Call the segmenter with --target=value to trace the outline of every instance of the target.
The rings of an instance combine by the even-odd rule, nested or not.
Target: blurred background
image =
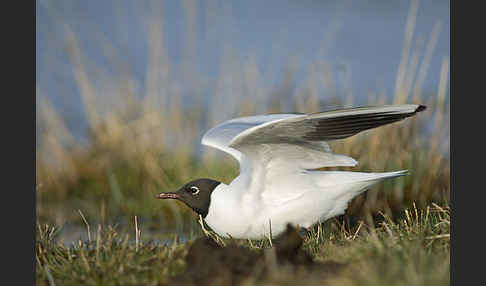
[[[91,224],[114,224],[131,228],[137,215],[144,234],[158,238],[175,232],[181,234],[197,230],[197,217],[179,202],[154,200],[154,195],[162,191],[174,190],[187,181],[200,177],[208,177],[228,183],[238,174],[238,164],[229,156],[200,145],[200,138],[207,129],[223,121],[240,116],[284,112],[313,112],[351,106],[401,103],[418,103],[427,105],[428,109],[411,119],[330,144],[333,150],[358,159],[359,166],[345,170],[377,172],[410,169],[410,176],[385,182],[353,200],[345,216],[354,221],[365,219],[370,223],[380,211],[392,216],[413,204],[423,208],[433,202],[448,205],[450,192],[449,119],[450,2],[444,0],[362,1],[358,0],[328,1],[307,0],[229,1],[218,0],[150,1],[36,0],[36,221],[61,226],[67,242],[85,234],[76,227],[83,224],[82,214]]]

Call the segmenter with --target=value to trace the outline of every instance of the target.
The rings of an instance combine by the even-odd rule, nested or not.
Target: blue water
[[[114,49],[136,81],[140,83],[138,92],[143,95],[149,56],[148,27],[147,21],[150,15],[160,19],[164,45],[171,68],[170,73],[172,78],[181,82],[184,88],[198,88],[198,83],[185,79],[184,63],[189,63],[189,70],[199,75],[198,80],[216,80],[222,73],[222,58],[231,50],[238,63],[244,63],[253,57],[265,86],[280,85],[290,64],[293,68],[297,88],[306,75],[309,64],[313,62],[327,62],[335,76],[336,86],[335,95],[351,94],[363,102],[371,91],[384,91],[389,97],[393,92],[402,50],[405,26],[410,5],[409,1],[356,0],[338,1],[297,0],[237,1],[146,1],[84,0],[48,1],[38,0],[36,11],[36,83],[39,90],[51,100],[75,134],[82,134],[86,124],[78,89],[73,74],[73,66],[66,51],[66,26],[77,35],[83,57],[92,64],[115,76],[119,75],[120,67],[112,64],[103,47],[103,41],[107,41]],[[450,1],[422,0],[419,5],[412,48],[421,36],[427,41],[435,24],[440,23],[440,34],[423,89],[425,93],[436,93],[442,59],[450,57]],[[201,92],[200,97],[210,96]]]

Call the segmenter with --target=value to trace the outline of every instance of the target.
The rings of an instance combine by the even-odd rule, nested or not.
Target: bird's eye
[[[190,187],[190,191],[192,195],[195,195],[199,193],[199,189],[195,186],[191,186],[193,187]]]

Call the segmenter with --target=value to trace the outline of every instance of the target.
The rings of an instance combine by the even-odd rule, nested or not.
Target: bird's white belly
[[[235,212],[230,212],[226,211],[224,215],[217,215],[217,213],[209,213],[205,220],[209,227],[220,236],[225,237],[230,237],[240,239],[259,239],[269,237],[271,232],[272,237],[275,237],[285,231],[287,224],[290,223],[295,226],[308,227],[319,221],[321,215],[325,211],[326,207],[321,205],[321,207],[318,214],[306,212],[305,209],[300,209],[300,213],[296,214],[292,209],[289,213],[275,213],[271,214],[261,213],[257,216],[250,216]]]
[[[221,190],[221,192],[216,192],[211,201],[210,208],[205,220],[209,227],[220,236],[225,237],[230,237],[242,239],[259,239],[271,236],[275,237],[284,231],[288,223],[303,227],[307,227],[317,222],[326,213],[332,208],[331,201],[321,196],[316,200],[315,196],[302,197],[297,200],[292,200],[286,204],[278,206],[265,205],[261,202],[256,200],[251,203],[242,203],[241,198],[231,195],[231,191],[227,190]]]
[[[205,220],[209,227],[220,236],[225,237],[230,237],[240,239],[259,239],[268,237],[271,231],[273,237],[283,232],[285,229],[287,222],[280,220],[273,220],[267,216],[263,215],[260,215],[256,217],[251,217],[235,212],[225,212],[225,215],[217,215],[214,213],[209,213]]]

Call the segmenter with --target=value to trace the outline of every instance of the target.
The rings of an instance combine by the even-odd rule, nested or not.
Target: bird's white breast
[[[245,207],[241,202],[241,198],[238,193],[233,190],[227,185],[221,183],[218,187],[214,189],[211,195],[211,199],[207,216],[205,218],[206,223],[219,235],[224,237],[228,237],[230,236],[236,238],[245,237],[248,232],[251,231],[251,219],[247,218]]]

